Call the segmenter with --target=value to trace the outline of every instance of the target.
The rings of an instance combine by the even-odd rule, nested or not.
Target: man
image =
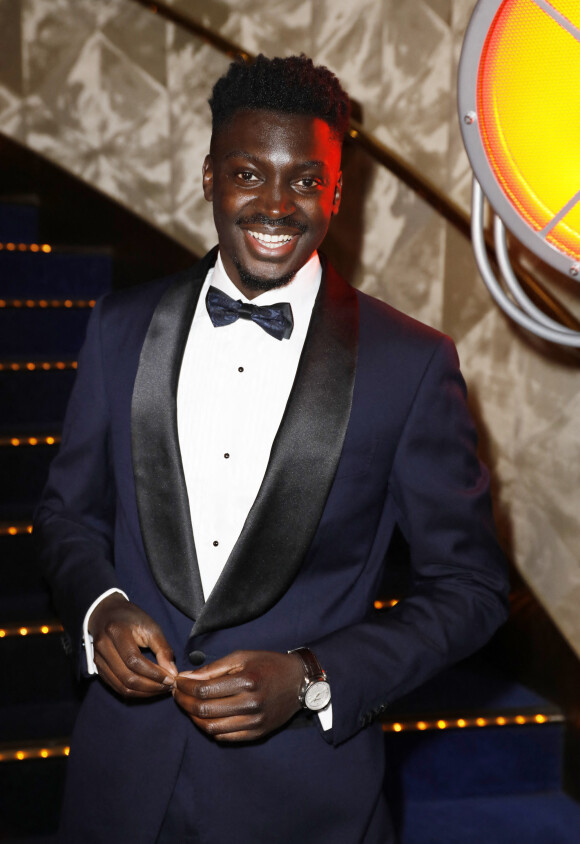
[[[212,203],[219,245],[190,272],[107,297],[95,306],[62,439],[37,516],[44,565],[61,617],[73,641],[85,640],[88,671],[94,662],[100,681],[91,684],[75,730],[61,836],[65,842],[191,842],[382,844],[392,838],[382,794],[383,748],[377,718],[393,700],[485,642],[505,616],[505,572],[493,529],[486,474],[475,457],[475,438],[451,341],[348,286],[316,252],[341,198],[340,148],[348,119],[348,99],[333,75],[305,58],[259,59],[251,68],[235,63],[213,89],[211,149],[203,165],[204,195]],[[409,543],[414,578],[410,595],[388,614],[374,613],[373,602],[396,525]]]

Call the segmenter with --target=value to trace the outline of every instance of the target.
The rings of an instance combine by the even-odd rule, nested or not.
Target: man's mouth
[[[274,250],[280,248],[290,241],[291,241],[294,236],[293,235],[283,234],[273,235],[251,230],[246,230],[249,235],[268,248]]]

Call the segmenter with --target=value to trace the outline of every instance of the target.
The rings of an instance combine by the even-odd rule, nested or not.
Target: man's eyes
[[[305,188],[313,188],[318,187],[321,183],[320,179],[313,177],[304,177],[295,183],[300,187]]]
[[[320,178],[309,176],[311,177],[305,176],[293,182],[294,186],[299,188],[308,190],[319,187],[322,183]],[[246,184],[253,184],[261,181],[260,177],[251,171],[237,171],[235,175],[238,180]]]

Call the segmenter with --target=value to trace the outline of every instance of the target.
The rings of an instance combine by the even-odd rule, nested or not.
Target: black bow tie
[[[217,288],[210,286],[206,298],[206,305],[211,320],[214,326],[218,327],[230,324],[241,318],[251,320],[257,324],[269,334],[279,340],[290,338],[293,330],[293,317],[290,303],[277,303],[270,306],[260,306],[244,303],[240,300],[235,300]]]

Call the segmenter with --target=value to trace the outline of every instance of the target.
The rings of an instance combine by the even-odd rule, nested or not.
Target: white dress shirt
[[[289,339],[277,340],[252,321],[241,319],[224,327],[213,327],[204,300],[211,284],[234,299],[249,302],[227,276],[219,256],[214,270],[209,271],[202,289],[183,358],[178,385],[177,410],[179,442],[188,493],[195,544],[205,599],[209,596],[239,536],[264,477],[272,445],[286,406],[304,343],[321,277],[320,259],[316,253],[289,284],[282,288],[262,293],[251,302],[261,306],[286,301],[291,305],[295,327]]]
[[[263,480],[273,443],[289,397],[307,332],[322,273],[318,254],[314,253],[290,283],[281,288],[262,293],[249,301],[228,278],[219,254],[214,268],[210,269],[203,284],[182,360],[177,393],[177,416],[179,443],[188,494],[197,558],[206,600],[218,579],[237,540]],[[277,340],[252,321],[241,319],[230,325],[214,328],[204,302],[210,285],[216,287],[234,299],[262,306],[284,301],[291,304],[294,326],[290,339]],[[90,608],[85,618],[85,646],[89,673],[96,673],[87,621],[103,594]],[[332,722],[331,704],[319,714],[324,729],[329,729]]]

